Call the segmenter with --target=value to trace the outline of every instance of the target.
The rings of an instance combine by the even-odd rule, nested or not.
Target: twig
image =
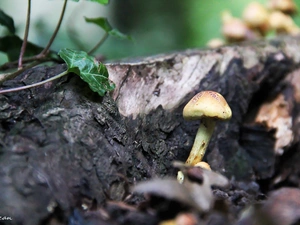
[[[28,9],[26,26],[23,43],[21,48],[19,60],[17,61],[8,62],[0,66],[0,70],[6,69],[18,64],[18,67],[21,68],[23,62],[30,62],[42,59],[46,57],[49,51],[49,49],[53,42],[59,30],[64,16],[67,3],[67,0],[64,1],[63,9],[62,10],[59,21],[52,36],[49,41],[46,47],[37,55],[29,57],[27,57],[23,59],[23,57],[25,50],[27,42],[27,39],[29,27],[30,18],[29,20],[31,0],[28,0]]]
[[[38,61],[34,62],[28,65],[27,66],[17,70],[18,71],[12,72],[14,73],[5,74],[1,74],[0,77],[0,83],[1,85],[4,81],[15,78],[17,76],[26,70],[31,68],[39,64],[41,62],[36,62]]]
[[[105,34],[99,42],[87,53],[90,55],[96,51],[99,47],[100,46],[102,45],[109,35],[107,32]]]
[[[18,70],[14,72],[5,74],[0,74],[0,83],[1,85],[4,81],[15,78],[17,76],[23,72],[31,68],[44,62],[51,61],[53,61],[53,59],[49,58],[44,58],[37,60]],[[24,64],[24,59],[23,62]]]
[[[36,87],[42,85],[46,83],[54,80],[64,76],[69,73],[67,70],[55,76],[43,81],[29,85],[24,86],[20,87],[7,89],[1,90],[0,89],[0,94],[8,93],[13,92],[14,92],[27,89],[29,88]]]
[[[43,62],[46,61],[51,61],[51,60],[55,61],[55,59],[51,58],[38,58],[35,56],[31,56],[33,57],[27,57],[23,58],[22,62],[23,64],[25,63],[29,63],[35,61]],[[12,62],[7,62],[0,66],[0,71],[6,70],[8,69],[15,68],[15,67],[18,63],[18,61],[10,61]]]
[[[67,0],[64,0],[64,3],[62,11],[60,17],[59,21],[52,36],[49,41],[47,45],[42,51],[38,56],[37,54],[37,58],[40,58],[45,57],[49,50],[49,49],[51,46],[59,30],[64,16],[67,3]]]
[[[22,64],[23,56],[25,52],[27,43],[29,30],[30,22],[31,6],[31,0],[28,0],[27,17],[26,21],[26,25],[25,29],[23,42],[21,47],[18,63],[18,68],[20,69],[22,68]]]

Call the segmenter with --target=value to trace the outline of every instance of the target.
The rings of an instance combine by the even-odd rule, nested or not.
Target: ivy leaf
[[[68,72],[72,72],[80,76],[82,80],[88,83],[92,91],[97,92],[100,96],[104,96],[107,91],[111,91],[115,88],[115,84],[111,82],[108,78],[109,75],[105,65],[95,60],[94,57],[89,56],[86,52],[82,51],[78,51],[70,49],[65,48],[60,50],[58,54],[66,63],[68,67]]]
[[[112,30],[112,28],[107,19],[103,17],[93,18],[89,18],[85,17],[85,21],[89,23],[93,23],[99,26],[108,33],[108,32]]]
[[[89,18],[85,17],[85,21],[89,23],[93,23],[99,26],[100,27],[110,35],[118,38],[123,39],[132,40],[131,36],[127,35],[126,35],[122,33],[116,29],[112,28],[112,27],[109,23],[107,19],[102,17],[94,18]]]
[[[96,2],[100,4],[108,4],[109,2],[109,0],[88,0],[86,1]],[[73,0],[71,1],[79,2],[79,0]]]
[[[8,29],[13,35],[15,32],[15,28],[13,19],[9,16],[2,10],[0,8],[0,24],[8,28]]]
[[[109,2],[109,0],[89,0],[87,1],[96,2],[100,4],[108,4]]]
[[[116,37],[120,39],[126,39],[132,41],[132,37],[130,35],[126,35],[122,33],[116,29],[113,29],[107,33],[111,34],[109,35]]]

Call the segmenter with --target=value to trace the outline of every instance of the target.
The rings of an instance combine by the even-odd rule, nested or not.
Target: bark
[[[195,134],[200,122],[192,122],[184,121],[181,114],[184,106],[196,93],[202,90],[212,90],[220,92],[228,102],[233,112],[231,121],[218,123],[204,159],[211,165],[212,169],[237,180],[260,182],[262,188],[269,188],[285,181],[299,183],[294,174],[300,171],[299,166],[295,166],[299,157],[299,109],[300,93],[299,86],[300,38],[281,37],[274,40],[230,46],[212,50],[191,50],[139,59],[134,59],[107,63],[111,81],[115,81],[116,89],[102,98],[92,92],[80,78],[72,74],[40,87],[0,96],[0,122],[1,174],[0,215],[7,215],[13,218],[13,225],[23,220],[23,224],[35,224],[52,219],[55,211],[55,220],[65,222],[74,207],[90,206],[94,204],[104,204],[107,199],[122,200],[129,194],[129,186],[135,182],[157,176],[176,176],[176,170],[171,166],[174,160],[185,161],[193,143]],[[14,80],[3,83],[4,88],[20,86],[43,80],[65,70],[64,64],[51,67],[38,67],[25,72]],[[291,158],[296,162],[287,167],[288,171],[280,169],[280,163],[289,163]],[[290,134],[288,141],[278,143],[286,134]],[[266,111],[261,111],[264,105]]]

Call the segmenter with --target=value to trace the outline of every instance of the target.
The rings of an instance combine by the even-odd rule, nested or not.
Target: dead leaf
[[[227,178],[215,172],[204,169],[197,167],[197,169],[204,179],[202,183],[190,181],[187,177],[182,185],[174,178],[158,178],[151,180],[142,182],[138,184],[134,187],[134,192],[141,193],[146,193],[162,197],[167,199],[174,200],[178,201],[195,209],[201,212],[207,211],[213,206],[214,200],[213,194],[211,188],[212,185],[221,186],[225,186],[229,184]],[[190,168],[196,168],[194,167],[186,167],[179,164],[181,171],[186,174]]]

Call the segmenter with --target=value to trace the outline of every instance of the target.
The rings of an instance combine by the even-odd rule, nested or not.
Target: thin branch
[[[62,11],[60,17],[59,21],[52,36],[49,41],[47,45],[39,55],[37,55],[38,58],[45,57],[46,54],[48,53],[49,49],[51,46],[59,30],[64,16],[67,3],[67,0],[64,0],[64,3]]]
[[[30,57],[24,57],[22,61],[23,64],[32,62],[36,61],[40,62],[49,61],[58,61],[54,58],[50,58],[52,57],[46,58],[47,57],[41,58],[36,57],[38,56],[32,56]],[[13,61],[7,62],[0,66],[0,71],[6,70],[8,69],[15,68],[15,67],[18,63],[17,59],[16,61]]]
[[[110,35],[106,32],[105,34],[99,42],[87,53],[90,55],[96,51],[104,42],[108,37]]]
[[[26,70],[31,68],[39,64],[40,64],[40,62],[36,62],[38,61],[34,62],[28,65],[27,66],[17,70],[18,71],[12,72],[14,73],[4,74],[0,74],[0,83],[1,85],[4,81],[15,78],[17,76]]]
[[[53,59],[47,58],[43,58],[45,59],[41,59],[34,61],[30,64],[14,72],[5,74],[0,74],[0,83],[1,85],[4,81],[15,78],[17,76],[23,72],[31,68],[44,62],[50,61]],[[23,62],[24,64],[24,61]]]
[[[1,90],[0,89],[0,94],[8,93],[13,92],[14,92],[27,89],[30,88],[36,87],[42,85],[46,83],[54,80],[64,76],[69,73],[67,70],[55,76],[43,81],[29,85],[24,86],[20,87],[7,89]]]
[[[19,65],[19,68],[21,68],[23,62],[30,62],[43,59],[44,58],[45,58],[48,53],[49,49],[53,42],[59,30],[64,16],[67,3],[67,0],[64,1],[63,9],[62,10],[59,21],[54,32],[47,45],[42,51],[42,52],[37,55],[30,57],[24,58],[23,60],[23,57],[25,50],[27,42],[27,38],[28,34],[29,26],[30,19],[29,19],[28,15],[30,15],[30,6],[31,0],[28,0],[29,3],[28,8],[27,18],[26,27],[23,43],[20,53],[20,56],[18,61],[8,62],[0,66],[0,70],[7,69],[17,64]]]
[[[18,63],[18,68],[20,69],[22,68],[22,64],[23,56],[25,52],[27,43],[29,30],[30,24],[31,5],[31,0],[28,0],[27,17],[26,21],[26,25],[25,30],[24,37],[20,52]]]

